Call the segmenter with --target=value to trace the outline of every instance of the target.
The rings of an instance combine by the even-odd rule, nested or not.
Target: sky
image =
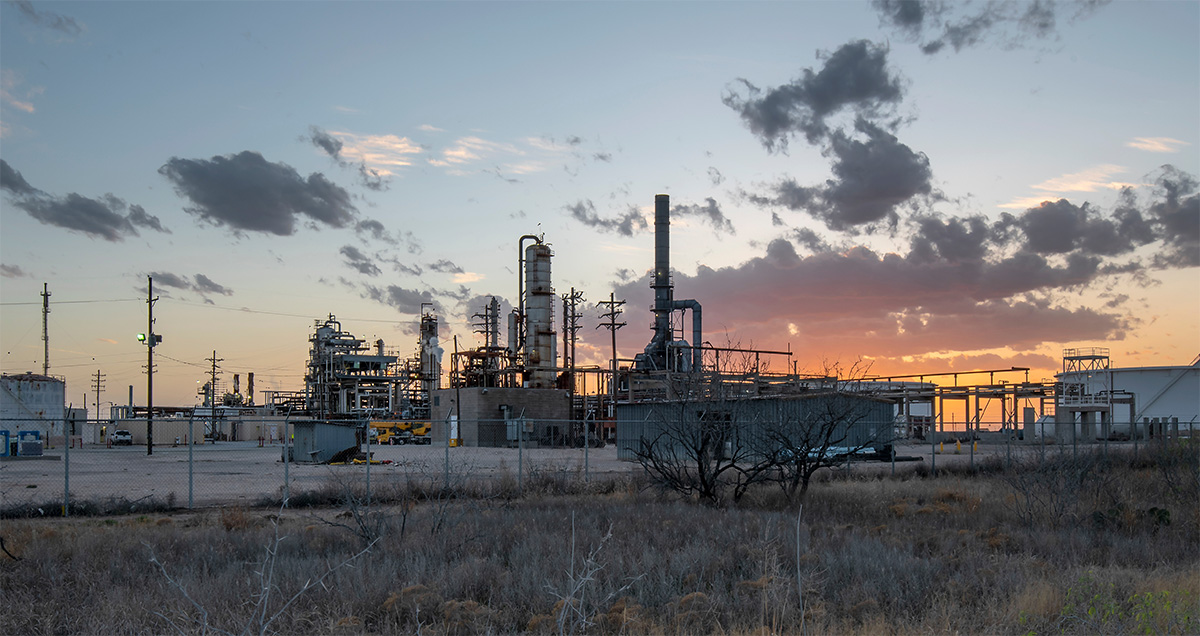
[[[861,360],[875,376],[1028,367],[1031,381],[1054,376],[1066,348],[1107,347],[1114,366],[1185,365],[1200,353],[1200,2],[926,2],[879,0],[872,2],[442,2],[0,2],[0,371],[42,371],[42,284],[50,289],[50,374],[66,377],[68,402],[95,402],[94,377],[103,377],[102,402],[145,404],[147,277],[155,279],[155,404],[193,405],[215,353],[224,382],[254,372],[257,390],[300,390],[313,322],[334,313],[346,331],[412,356],[421,303],[432,303],[446,350],[481,346],[471,318],[495,295],[506,314],[516,302],[518,238],[541,234],[554,251],[552,274],[556,292],[581,291],[586,299],[578,362],[606,366],[612,349],[595,302],[625,299],[618,355],[632,358],[651,340],[654,196],[671,195],[674,297],[702,303],[706,341],[716,346],[792,351],[768,358],[773,370],[819,371]]]

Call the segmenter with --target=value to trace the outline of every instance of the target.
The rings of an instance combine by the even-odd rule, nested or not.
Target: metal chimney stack
[[[651,286],[654,290],[654,336],[645,353],[653,359],[656,366],[665,362],[667,346],[671,339],[670,318],[672,310],[672,287],[670,275],[670,197],[664,193],[655,196],[655,263],[654,281]]]

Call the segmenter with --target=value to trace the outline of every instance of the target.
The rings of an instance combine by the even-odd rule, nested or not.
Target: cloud
[[[384,169],[368,167],[364,159],[356,162],[343,159],[343,151],[345,144],[342,140],[316,126],[310,126],[310,135],[300,139],[308,141],[335,160],[340,167],[355,170],[359,177],[359,184],[371,190],[378,191],[388,190],[389,181],[386,177],[391,173]],[[357,149],[350,149],[351,154],[357,153]]]
[[[203,221],[238,232],[249,231],[287,236],[295,233],[297,221],[305,216],[311,222],[339,228],[353,224],[357,212],[348,192],[319,173],[313,173],[304,179],[288,164],[267,162],[258,152],[244,151],[237,154],[215,156],[210,159],[185,159],[173,157],[158,170],[170,181],[179,195],[191,201],[192,205],[183,209]]]
[[[445,130],[434,126],[429,124],[423,124],[417,127],[419,130],[427,132],[445,132]]]
[[[344,144],[341,140],[337,139],[320,128],[316,126],[310,126],[310,135],[307,139],[315,146],[322,150],[331,157],[335,159],[340,159],[340,154]]]
[[[232,290],[215,282],[204,274],[196,274],[192,280],[185,275],[180,275],[168,272],[151,272],[150,274],[157,286],[195,292],[199,294],[206,299],[210,295],[218,295],[229,296],[234,294]]]
[[[1125,144],[1129,147],[1150,152],[1167,153],[1172,153],[1179,152],[1183,146],[1189,146],[1188,142],[1165,137],[1139,137]]]
[[[631,207],[621,214],[614,218],[604,218],[599,216],[593,203],[589,200],[581,200],[563,207],[570,213],[570,216],[587,226],[595,228],[601,231],[612,232],[625,236],[632,236],[634,232],[648,228],[649,224],[641,211],[635,207]]]
[[[348,266],[367,276],[377,276],[382,273],[373,260],[351,245],[344,245],[338,252],[346,259],[345,262]]]
[[[1076,205],[1064,199],[1053,202],[1044,202],[1038,206],[1027,210],[1017,218],[1005,213],[997,226],[1002,232],[1009,224],[1019,228],[1024,236],[1023,247],[1037,254],[1063,254],[1074,252],[1090,255],[1111,256],[1126,253],[1155,239],[1149,225],[1136,210],[1121,211],[1111,217],[1106,216],[1087,203]]]
[[[933,0],[873,0],[872,5],[880,16],[881,25],[894,28],[905,40],[918,43],[923,52],[930,55],[950,49],[957,51],[995,41],[1005,48],[1017,48],[1035,40],[1054,40],[1058,38],[1058,25],[1065,11],[1072,11],[1065,19],[1071,22],[1087,17],[1109,0],[1085,0],[1062,2],[1050,0],[994,0],[979,4]]]
[[[1155,255],[1155,265],[1161,267],[1200,267],[1200,196],[1197,179],[1171,166],[1164,166],[1155,180],[1154,198],[1148,208],[1148,214],[1157,227],[1167,249],[1166,253]]]
[[[440,167],[460,166],[469,163],[480,160],[498,153],[521,155],[526,153],[511,145],[487,140],[478,137],[471,136],[458,139],[453,145],[442,152],[441,159],[429,159],[430,164]]]
[[[718,186],[722,184],[725,179],[721,172],[716,167],[709,167],[707,170],[708,177],[713,186]]]
[[[73,38],[78,36],[85,31],[85,25],[68,16],[51,11],[37,11],[29,0],[11,0],[26,20],[36,25],[57,31]]]
[[[23,95],[18,97],[16,93],[23,81],[21,75],[14,71],[6,69],[0,72],[0,100],[12,107],[27,113],[35,113],[35,107],[30,99],[42,93],[42,87],[35,87],[25,90]]]
[[[792,133],[802,133],[809,143],[815,143],[828,134],[827,118],[845,109],[869,118],[881,113],[887,107],[902,102],[903,89],[900,79],[887,68],[888,49],[864,40],[847,43],[828,55],[821,70],[804,69],[801,76],[788,84],[763,91],[745,79],[738,80],[745,90],[745,96],[731,90],[722,99],[727,106],[737,111],[746,124],[768,150],[786,150],[788,139]]]
[[[1022,197],[998,206],[1007,209],[1023,209],[1038,205],[1047,200],[1054,200],[1073,192],[1093,192],[1103,190],[1119,190],[1137,185],[1114,180],[1109,177],[1128,171],[1124,167],[1108,164],[1092,167],[1080,172],[1061,175],[1031,186],[1037,190],[1041,190],[1042,194],[1029,197]]]
[[[705,205],[692,204],[688,205],[675,205],[671,210],[671,218],[698,217],[705,221],[719,232],[729,234],[736,234],[731,222],[722,212],[714,199],[710,197],[705,199]]]
[[[428,291],[420,291],[392,285],[383,288],[367,285],[365,289],[367,298],[394,308],[401,313],[419,315],[422,303],[433,303],[433,295]]]
[[[19,172],[14,169],[4,160],[0,160],[0,189],[7,190],[12,193],[18,195],[26,195],[41,194],[41,192],[31,186],[23,177]]]
[[[1021,250],[1044,255],[1072,255],[1085,258],[1110,257],[1127,254],[1140,247],[1161,241],[1163,249],[1152,258],[1151,266],[1157,268],[1200,266],[1200,201],[1196,178],[1168,165],[1146,178],[1152,183],[1150,191],[1140,201],[1133,186],[1122,188],[1117,205],[1110,211],[1105,212],[1087,203],[1077,205],[1065,199],[1042,202],[1016,215],[1004,213],[991,229],[998,244],[1016,244]],[[1130,271],[1136,271],[1141,267],[1133,263],[1120,266]]]
[[[990,260],[965,258],[958,261],[879,253],[860,246],[843,252],[823,251],[801,258],[789,241],[778,239],[767,245],[764,253],[737,266],[715,269],[701,266],[695,275],[674,272],[675,295],[698,299],[704,306],[706,333],[734,332],[742,343],[802,340],[797,348],[810,351],[841,351],[886,356],[917,355],[941,351],[967,351],[997,347],[1033,348],[1045,343],[1121,338],[1127,325],[1119,315],[1086,308],[1070,308],[1046,299],[1027,298],[1029,292],[1063,289],[1084,283],[1096,277],[1096,268],[1069,264],[1056,265],[1037,255],[1026,254]],[[651,289],[640,277],[617,284],[617,297],[627,300],[629,325],[650,323]]]
[[[110,194],[95,199],[72,193],[62,197],[51,195],[30,185],[20,173],[4,161],[0,159],[0,188],[9,193],[15,207],[23,210],[41,223],[79,232],[91,237],[116,242],[123,241],[126,237],[139,235],[137,226],[169,234],[158,218],[149,214],[140,205],[130,205],[123,200]]]
[[[885,220],[894,224],[898,216],[897,208],[906,203],[918,203],[922,199],[939,199],[941,195],[934,192],[931,184],[932,176],[928,158],[922,153],[916,153],[889,133],[859,117],[855,129],[867,137],[861,141],[851,138],[839,130],[831,134],[827,153],[833,156],[833,178],[818,186],[804,187],[789,178],[774,186],[773,196],[751,195],[751,201],[759,204],[778,205],[797,211],[805,211],[835,230],[847,230]]]
[[[426,265],[429,270],[440,273],[462,274],[464,271],[461,267],[446,259],[441,259],[437,261]]]
[[[16,265],[0,264],[0,277],[9,278],[17,278],[32,277],[32,274],[26,273],[21,267]]]
[[[608,163],[611,163],[612,159],[612,154],[605,152],[597,152],[592,154],[592,158],[597,161]]]
[[[195,290],[202,294],[218,294],[228,296],[233,294],[232,290],[216,283],[203,274],[195,274]]]

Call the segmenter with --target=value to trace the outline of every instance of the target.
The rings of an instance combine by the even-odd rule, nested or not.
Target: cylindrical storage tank
[[[531,388],[553,388],[555,383],[556,345],[556,334],[554,330],[553,311],[555,296],[551,283],[551,249],[545,244],[539,243],[528,246],[525,253],[526,327],[525,361]]]

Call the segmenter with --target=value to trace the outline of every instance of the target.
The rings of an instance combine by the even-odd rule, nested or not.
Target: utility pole
[[[48,284],[44,283],[43,291],[41,294],[43,301],[42,305],[43,321],[43,331],[42,338],[44,342],[44,354],[43,375],[48,376],[49,364],[49,349],[48,326],[48,314],[50,313],[49,300],[51,294],[48,290]]]
[[[100,396],[103,386],[104,376],[98,368],[92,382],[96,397],[96,419],[100,420]]]
[[[575,350],[575,345],[577,341],[577,333],[580,328],[579,319],[583,316],[576,310],[579,303],[586,302],[582,292],[578,292],[572,287],[569,294],[565,294],[561,296],[563,303],[563,363],[564,371],[573,374],[576,361]]]
[[[214,349],[211,357],[207,359],[211,364],[209,391],[210,423],[210,436],[215,444],[218,432],[217,427],[216,402],[218,361],[219,362],[224,360],[216,357],[216,352]]]
[[[148,378],[147,409],[147,454],[152,456],[153,450],[153,376],[154,372],[153,351],[155,346],[161,342],[162,337],[154,333],[153,305],[159,299],[153,296],[152,287],[152,277],[148,275],[148,293],[147,297],[148,313],[148,326],[147,333],[138,335],[138,339],[146,344],[148,353],[147,374]]]
[[[616,301],[614,292],[610,292],[610,300],[598,302],[598,306],[607,306],[609,310],[600,317],[608,319],[608,322],[603,322],[596,327],[604,327],[610,329],[612,341],[612,350],[610,391],[612,403],[615,403],[616,397],[618,365],[617,360],[616,331],[628,323],[616,321],[623,312],[620,308],[626,301]]]

